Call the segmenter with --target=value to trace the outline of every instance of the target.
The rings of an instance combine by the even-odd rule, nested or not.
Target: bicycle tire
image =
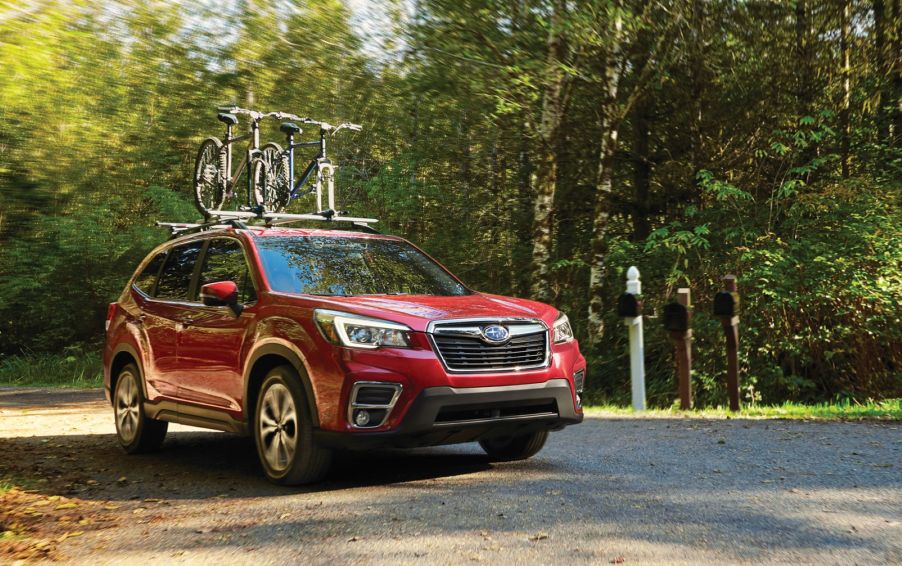
[[[267,204],[266,197],[271,191],[269,187],[272,177],[269,168],[261,157],[255,157],[252,161],[248,173],[252,175],[253,191],[253,199],[256,206],[261,207],[263,212],[273,212]]]
[[[225,165],[225,158],[223,144],[218,138],[211,137],[204,140],[199,149],[195,165],[194,178],[194,189],[195,205],[205,218],[210,212],[219,210],[223,203],[226,182],[224,173]]]
[[[261,149],[261,161],[266,165],[266,185],[258,185],[255,181],[255,198],[257,206],[263,206],[267,212],[280,212],[289,204],[292,181],[290,177],[288,157],[278,144],[271,142],[264,145]]]

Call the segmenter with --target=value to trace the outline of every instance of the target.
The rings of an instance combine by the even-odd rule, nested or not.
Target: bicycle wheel
[[[226,175],[225,168],[225,158],[223,145],[219,139],[213,137],[203,140],[196,161],[194,181],[195,204],[202,215],[207,216],[210,211],[215,211],[221,208],[225,192]]]
[[[255,198],[257,205],[261,205],[269,212],[279,212],[283,210],[290,200],[291,182],[288,159],[281,147],[275,143],[267,143],[261,149],[262,154],[261,159],[266,168],[266,184],[255,183]]]
[[[273,190],[271,186],[272,182],[272,176],[268,166],[261,156],[253,159],[249,172],[252,176],[253,188],[253,199],[256,205],[263,208],[262,212],[273,212],[269,205],[267,196],[271,194]]]

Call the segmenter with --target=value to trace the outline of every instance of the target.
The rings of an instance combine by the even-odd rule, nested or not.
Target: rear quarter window
[[[136,278],[134,282],[135,287],[148,296],[153,296],[154,288],[161,268],[168,252],[164,251],[155,255]]]

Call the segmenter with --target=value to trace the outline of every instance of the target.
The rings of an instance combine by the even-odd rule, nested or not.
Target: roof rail
[[[346,222],[366,233],[380,233],[369,224],[378,222],[378,219],[346,216],[342,212],[329,209],[317,213],[297,214],[265,212],[237,211],[214,211],[207,214],[207,222],[201,223],[179,223],[157,222],[156,225],[170,228],[170,239],[184,235],[208,230],[225,228],[248,229],[269,227],[303,221],[334,222]],[[265,225],[249,225],[244,221],[263,220]]]
[[[170,229],[170,239],[193,233],[213,229],[226,228],[247,229],[250,227],[239,219],[230,219],[218,220],[214,222],[200,223],[182,223],[156,222],[156,226],[166,227]]]

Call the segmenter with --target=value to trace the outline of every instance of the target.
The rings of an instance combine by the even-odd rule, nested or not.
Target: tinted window
[[[464,295],[470,292],[438,265],[406,242],[376,239],[323,237],[293,237],[273,236],[256,238],[256,243],[267,278],[274,290],[284,292],[329,295],[413,294],[436,295]]]
[[[233,281],[239,286],[239,300],[242,304],[256,301],[256,296],[245,257],[240,243],[234,239],[228,238],[226,239],[215,239],[211,241],[207,249],[202,269],[198,288],[205,284],[223,281]]]
[[[189,288],[195,264],[202,242],[195,241],[173,248],[169,255],[158,283],[156,297],[164,299],[189,301]]]
[[[161,252],[155,256],[135,279],[134,285],[148,296],[152,296],[154,285],[163,262],[166,257],[166,252]]]

